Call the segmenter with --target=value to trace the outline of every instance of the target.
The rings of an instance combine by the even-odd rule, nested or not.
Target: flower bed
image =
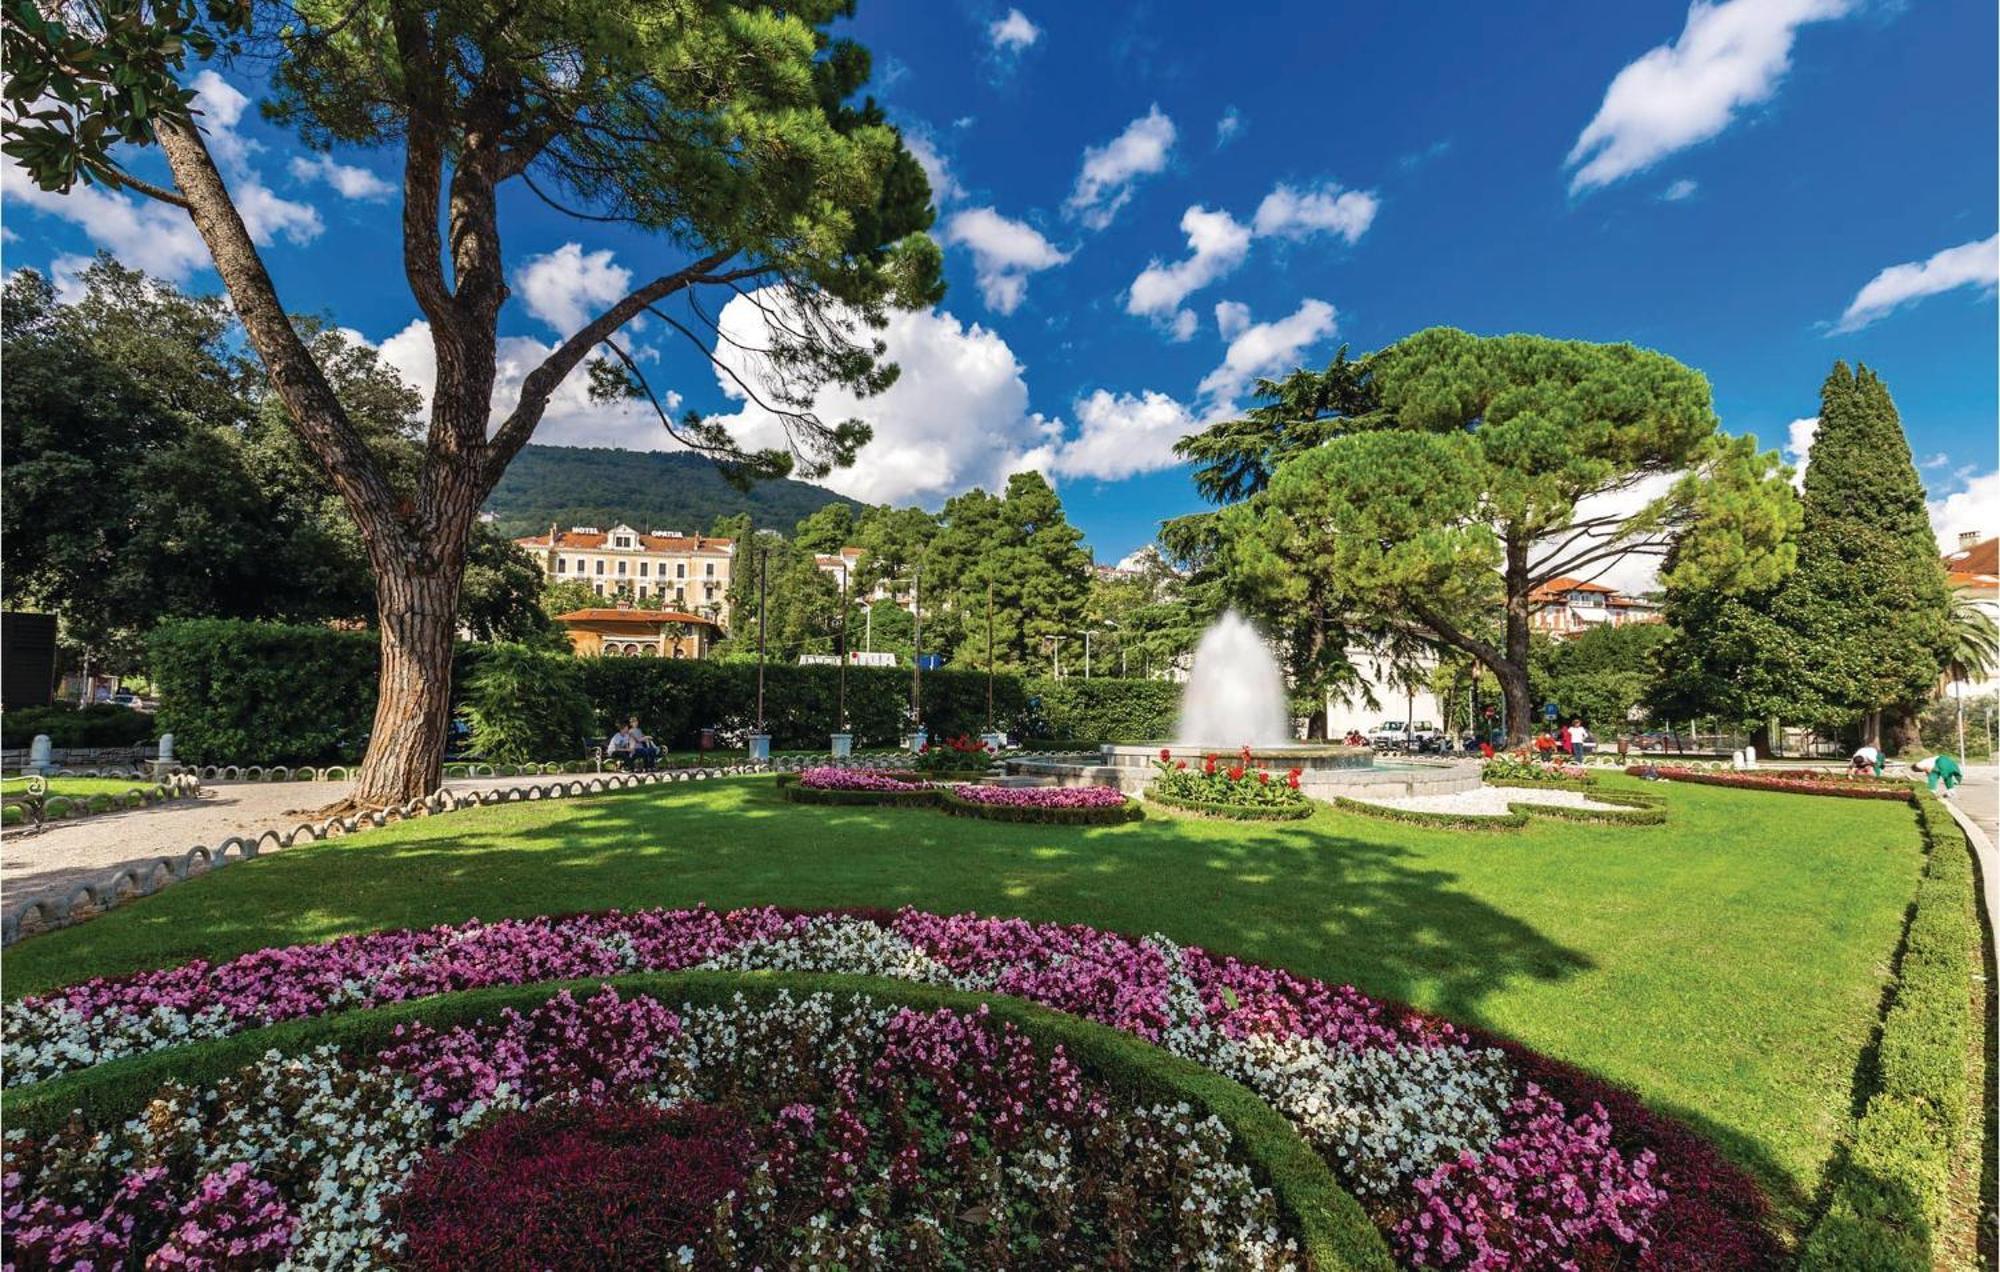
[[[780,778],[779,789],[784,798],[792,802],[837,805],[881,805],[918,806],[935,804],[938,793],[917,778],[901,772],[822,766],[803,770],[791,781]]]
[[[1633,765],[1626,768],[1627,775],[1715,786],[1848,798],[1891,800],[1914,802],[1914,784],[1894,779],[1849,776],[1808,770],[1732,771],[1705,771],[1667,766]]]
[[[206,1083],[164,1082],[97,1126],[68,1120],[7,1138],[8,1266],[343,1266],[596,1268],[610,1266],[1104,1265],[1270,1268],[1301,1265],[1300,1218],[1251,1169],[1264,1161],[1221,1117],[1186,1100],[1159,1102],[980,1007],[910,1008],[855,995],[774,993],[753,1001],[727,986],[691,1001],[604,988],[581,1002],[566,992],[458,1021],[412,1020],[367,1040],[264,1053]]]
[[[1482,766],[1482,780],[1491,785],[1551,786],[1584,788],[1594,785],[1596,779],[1582,763],[1545,761],[1522,752],[1488,759]]]
[[[1300,786],[1302,769],[1294,768],[1279,776],[1252,766],[1252,750],[1246,744],[1236,756],[1226,759],[1214,754],[1206,754],[1198,767],[1191,767],[1187,761],[1174,759],[1170,750],[1162,749],[1154,765],[1156,774],[1145,795],[1169,807],[1218,816],[1250,820],[1303,818],[1310,815],[1311,805]]]
[[[914,767],[925,777],[938,780],[948,780],[978,777],[989,771],[994,755],[993,748],[983,740],[962,735],[938,742],[926,742],[914,758]]]
[[[960,784],[942,793],[941,807],[949,813],[992,820],[1060,825],[1108,825],[1134,820],[1144,815],[1137,805],[1114,788],[1099,786],[1063,787],[1002,787]]]
[[[1776,1258],[1754,1187],[1701,1141],[1614,1088],[1459,1027],[1332,986],[1152,937],[1137,939],[1081,927],[903,911],[890,918],[698,909],[570,916],[358,936],[82,985],[5,1007],[6,1079],[28,1083],[203,1038],[223,1038],[261,1025],[486,986],[688,969],[862,974],[1012,996],[1122,1030],[1248,1086],[1290,1121],[1364,1205],[1404,1262],[1437,1267],[1679,1266],[1756,1267]],[[79,1104],[69,1079],[7,1096],[10,1125],[39,1098],[55,1119]],[[1561,1167],[1561,1193],[1542,1187],[1542,1171]],[[472,1069],[500,1053],[481,1049],[462,1056]]]

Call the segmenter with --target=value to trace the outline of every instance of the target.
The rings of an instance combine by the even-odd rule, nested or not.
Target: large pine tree
[[[1772,616],[1795,636],[1801,708],[1814,724],[1839,727],[1860,719],[1866,739],[1881,742],[1886,719],[1893,733],[1933,691],[1947,644],[1948,588],[1926,512],[1925,495],[1893,402],[1882,379],[1863,365],[1852,370],[1838,361],[1823,386],[1819,424],[1804,477],[1803,524],[1798,539],[1798,568],[1776,597]]]

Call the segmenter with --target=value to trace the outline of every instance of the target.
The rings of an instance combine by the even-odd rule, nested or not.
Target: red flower
[[[1270,776],[1268,772],[1259,770],[1257,774],[1258,780],[1260,785],[1268,785],[1270,780]]]
[[[1203,761],[1203,773],[1211,775],[1216,771],[1216,757],[1212,755],[1205,755]]]
[[[1188,767],[1187,761],[1183,760],[1176,762],[1175,767],[1177,771],[1185,771]]]
[[[1250,745],[1246,743],[1240,749],[1239,755],[1246,765],[1252,757],[1252,751]]]
[[[1172,754],[1170,748],[1162,748],[1159,753],[1159,757],[1162,762],[1170,762],[1172,759]]]
[[[1300,786],[1299,770],[1294,769],[1287,776],[1287,783],[1292,789],[1297,790]]]
[[[1228,776],[1231,781],[1241,780],[1245,774],[1245,770],[1243,766],[1239,764],[1231,767],[1228,771]]]
[[[1294,785],[1296,785],[1296,779],[1302,775],[1303,771],[1301,767],[1293,766],[1288,772],[1288,777],[1294,780]]]

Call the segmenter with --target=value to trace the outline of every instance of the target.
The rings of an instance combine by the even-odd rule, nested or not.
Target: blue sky
[[[933,166],[951,292],[937,312],[900,317],[889,333],[905,380],[855,412],[875,423],[879,440],[829,485],[868,499],[927,503],[1025,466],[1049,472],[1102,561],[1116,560],[1199,500],[1168,452],[1173,438],[1242,406],[1252,377],[1325,362],[1342,342],[1370,350],[1429,324],[1642,343],[1707,373],[1726,427],[1781,449],[1806,437],[1820,381],[1836,356],[1876,366],[1896,394],[1943,531],[1997,528],[1995,8],[1818,0],[1523,5],[983,4],[864,0],[848,31],[876,53],[876,93]],[[325,313],[375,344],[421,385],[429,376],[426,342],[398,265],[392,155],[355,151],[317,158],[255,116],[260,84],[227,67],[204,94],[236,190],[259,190],[267,260],[292,308]],[[638,235],[564,220],[520,194],[503,206],[516,295],[502,324],[514,373],[629,282],[677,264],[669,248]],[[8,176],[5,265],[69,270],[96,246],[200,289],[218,286],[181,214],[96,192],[63,200],[26,192]],[[540,441],[658,447],[659,427],[635,410],[594,406],[573,390],[554,404]],[[663,383],[696,408],[735,414],[746,438],[769,437],[772,422],[724,394],[704,358],[641,330]]]

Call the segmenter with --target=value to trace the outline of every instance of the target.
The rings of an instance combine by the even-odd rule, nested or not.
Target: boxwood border
[[[1806,789],[1780,784],[1786,780],[1774,772],[1760,774],[1753,770],[1744,772],[1709,772],[1657,766],[1657,779],[1730,789],[1836,798],[1915,802],[1915,784],[1904,784],[1898,787],[1866,785],[1848,789]],[[1625,771],[1628,776],[1642,777],[1647,766],[1628,766]]]
[[[1962,1156],[1969,1114],[1978,1097],[1966,1068],[1977,1024],[1972,1005],[1972,987],[1983,962],[1982,932],[1973,908],[1974,876],[1971,849],[1964,833],[1933,794],[1916,790],[1912,796],[1928,854],[1898,955],[1894,985],[1880,1029],[1873,1088],[1845,1146],[1829,1168],[1828,1206],[1802,1242],[1799,1267],[1806,1272],[1865,1267],[1890,1272],[1928,1272],[1945,1257],[1939,1242],[1952,1204],[1952,1175]]]
[[[681,972],[639,974],[474,990],[331,1016],[290,1021],[218,1039],[117,1060],[0,1095],[0,1111],[9,1129],[44,1134],[77,1115],[98,1126],[131,1118],[166,1081],[209,1087],[273,1049],[290,1054],[329,1044],[366,1056],[390,1044],[396,1026],[420,1022],[439,1027],[463,1023],[510,1008],[524,1011],[565,990],[590,993],[607,984],[623,994],[649,994],[673,1007],[743,1001],[762,1006],[786,992],[796,996],[820,992],[860,995],[888,1005],[972,1011],[984,1006],[993,1018],[1016,1025],[1043,1046],[1058,1045],[1087,1072],[1136,1100],[1185,1102],[1224,1121],[1253,1172],[1297,1223],[1302,1250],[1319,1272],[1393,1269],[1385,1240],[1358,1202],[1342,1188],[1325,1162],[1284,1117],[1241,1083],[1105,1025],[1014,999],[863,976],[819,973]]]
[[[1042,808],[985,804],[961,798],[952,789],[939,790],[939,806],[946,814],[1000,822],[1054,825],[1089,826],[1117,825],[1144,819],[1144,811],[1137,801],[1126,796],[1120,806],[1105,808],[1070,807]]]
[[[1312,816],[1314,809],[1309,796],[1298,807],[1232,805],[1206,801],[1189,800],[1159,792],[1154,785],[1150,784],[1143,791],[1144,799],[1170,809],[1229,820],[1250,821],[1278,821],[1303,820]]]
[[[935,806],[940,798],[936,788],[913,783],[908,791],[832,790],[813,788],[794,780],[777,784],[777,790],[782,798],[791,803],[825,806],[918,808]]]
[[[1670,819],[1663,799],[1638,793],[1591,791],[1592,800],[1622,806],[1616,810],[1596,810],[1557,805],[1541,805],[1526,801],[1509,802],[1506,814],[1443,813],[1393,808],[1339,796],[1333,802],[1338,809],[1380,819],[1433,828],[1502,831],[1523,830],[1537,816],[1588,824],[1632,827],[1663,825]],[[1514,789],[1510,784],[1492,783]]]

